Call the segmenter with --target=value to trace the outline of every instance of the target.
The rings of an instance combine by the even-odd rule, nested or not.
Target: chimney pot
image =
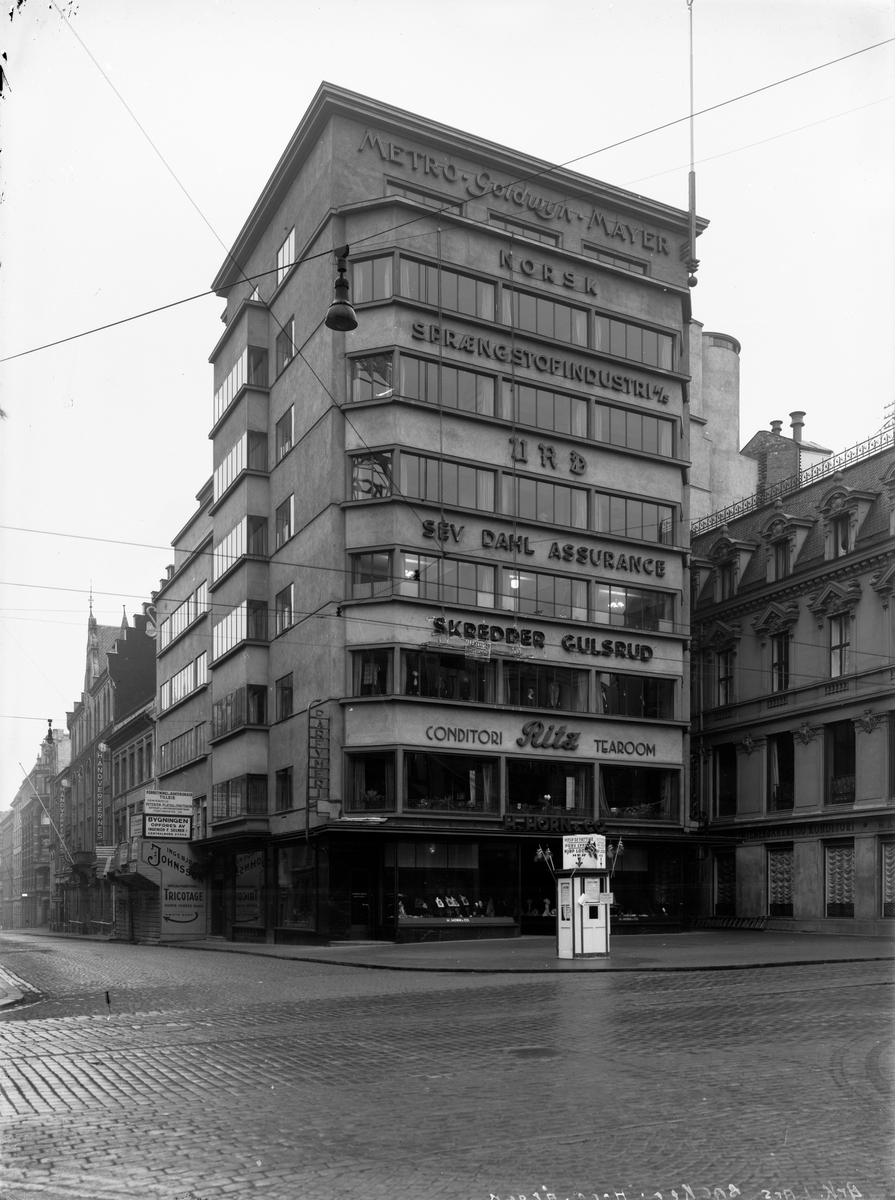
[[[771,432],[778,435],[781,435],[782,425],[783,424],[782,420],[773,420],[770,422]]]
[[[805,411],[796,411],[790,413],[792,433],[793,441],[802,442],[802,430],[804,423]]]

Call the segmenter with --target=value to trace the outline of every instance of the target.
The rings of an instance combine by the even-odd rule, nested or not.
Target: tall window
[[[886,842],[881,844],[881,888],[882,916],[889,918],[895,917],[895,842]]]
[[[781,539],[773,543],[774,567],[774,576],[776,580],[780,580],[786,577],[790,574],[790,564],[791,560],[790,543],[788,539]]]
[[[293,712],[293,677],[292,672],[276,680],[275,688],[276,702],[276,717],[278,721],[291,716]]]
[[[856,753],[855,728],[851,719],[826,725],[824,732],[828,785],[828,803],[833,804],[852,803],[855,798]]]
[[[349,755],[347,759],[348,772],[347,805],[347,811],[379,811],[395,809],[395,754],[388,752],[373,752],[364,754]]]
[[[830,672],[831,678],[836,678],[849,673],[850,667],[850,616],[846,614],[841,614],[830,619]]]
[[[776,693],[788,690],[790,683],[790,637],[786,631],[772,636],[770,640],[771,656],[771,690]]]
[[[792,734],[785,733],[770,736],[767,743],[768,751],[768,805],[769,811],[791,810],[794,806],[794,743]]]
[[[278,549],[290,539],[294,531],[294,493],[290,495],[276,510],[275,518],[276,534],[276,545]]]
[[[719,650],[716,655],[716,702],[718,707],[723,707],[733,703],[733,674],[734,654],[733,650]]]
[[[276,791],[275,800],[276,811],[281,812],[292,808],[294,804],[293,797],[293,768],[290,767],[277,771],[275,777],[275,787]]]
[[[295,231],[293,227],[280,247],[277,252],[277,286],[281,283],[289,271],[295,260]]]
[[[391,669],[393,653],[390,648],[367,648],[352,652],[353,696],[377,696],[391,694]]]
[[[730,599],[734,594],[734,583],[735,579],[733,562],[723,562],[717,567],[718,577],[718,599],[722,601]]]
[[[737,806],[737,752],[734,744],[725,744],[715,748],[715,773],[716,817],[736,816]]]
[[[718,916],[736,916],[736,864],[735,853],[717,853],[715,857],[714,900],[714,914]]]
[[[293,443],[294,415],[294,408],[291,404],[288,409],[276,423],[276,456],[278,463],[292,447]]]
[[[276,339],[276,364],[277,376],[281,373],[293,358],[295,353],[294,334],[294,317],[290,316],[283,324],[282,328]]]
[[[830,530],[831,558],[838,558],[848,554],[850,547],[850,516],[846,513],[833,518],[830,524]]]
[[[289,584],[286,588],[279,592],[275,598],[276,630],[276,634],[280,635],[292,625],[294,617],[293,608],[293,584]]]

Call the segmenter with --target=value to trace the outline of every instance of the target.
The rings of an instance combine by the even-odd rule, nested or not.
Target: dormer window
[[[833,518],[830,522],[830,558],[835,559],[846,555],[852,547],[850,543],[851,525],[848,513]]]
[[[859,531],[878,493],[845,487],[841,471],[834,475],[835,484],[823,497],[817,509],[824,526],[824,558],[828,561],[843,557],[853,551]]]
[[[814,523],[813,519],[788,514],[783,511],[782,504],[779,500],[775,506],[775,512],[762,528],[761,535],[766,547],[767,557],[767,582],[776,582],[787,578],[791,575],[808,533]]]

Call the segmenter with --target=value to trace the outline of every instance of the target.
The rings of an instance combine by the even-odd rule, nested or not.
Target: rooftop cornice
[[[503,169],[522,182],[537,176],[551,187],[620,209],[651,215],[654,219],[687,233],[689,216],[685,211],[537,159],[514,150],[323,81],[235,240],[212,285],[215,292],[221,293],[238,281],[240,274],[238,264],[243,265],[288,189],[301,164],[317,141],[327,122],[336,115],[367,122],[382,132],[393,132],[417,138],[433,147],[464,155]],[[697,218],[697,229],[700,233],[709,224],[706,218]]]

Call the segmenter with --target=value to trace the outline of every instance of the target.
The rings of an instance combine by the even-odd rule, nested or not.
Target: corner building
[[[206,695],[207,737],[196,733],[190,780],[198,808],[194,846],[208,863],[210,932],[231,938],[282,941],[368,937],[403,940],[507,936],[555,929],[553,879],[535,855],[540,846],[561,862],[561,834],[601,830],[623,845],[613,878],[615,928],[678,928],[697,905],[697,852],[683,804],[688,709],[685,658],[690,297],[686,282],[686,214],[324,83],[251,212],[213,286],[226,301],[225,328],[214,350],[212,545],[210,558],[187,554],[159,595],[160,645],[178,648],[179,673],[200,662],[179,692],[160,658],[161,712],[190,702],[189,729],[197,728],[197,694]],[[333,293],[334,248],[345,244],[357,330],[333,333],[322,323]],[[178,612],[181,627],[169,637],[163,622]],[[163,786],[182,787],[174,770]]]

